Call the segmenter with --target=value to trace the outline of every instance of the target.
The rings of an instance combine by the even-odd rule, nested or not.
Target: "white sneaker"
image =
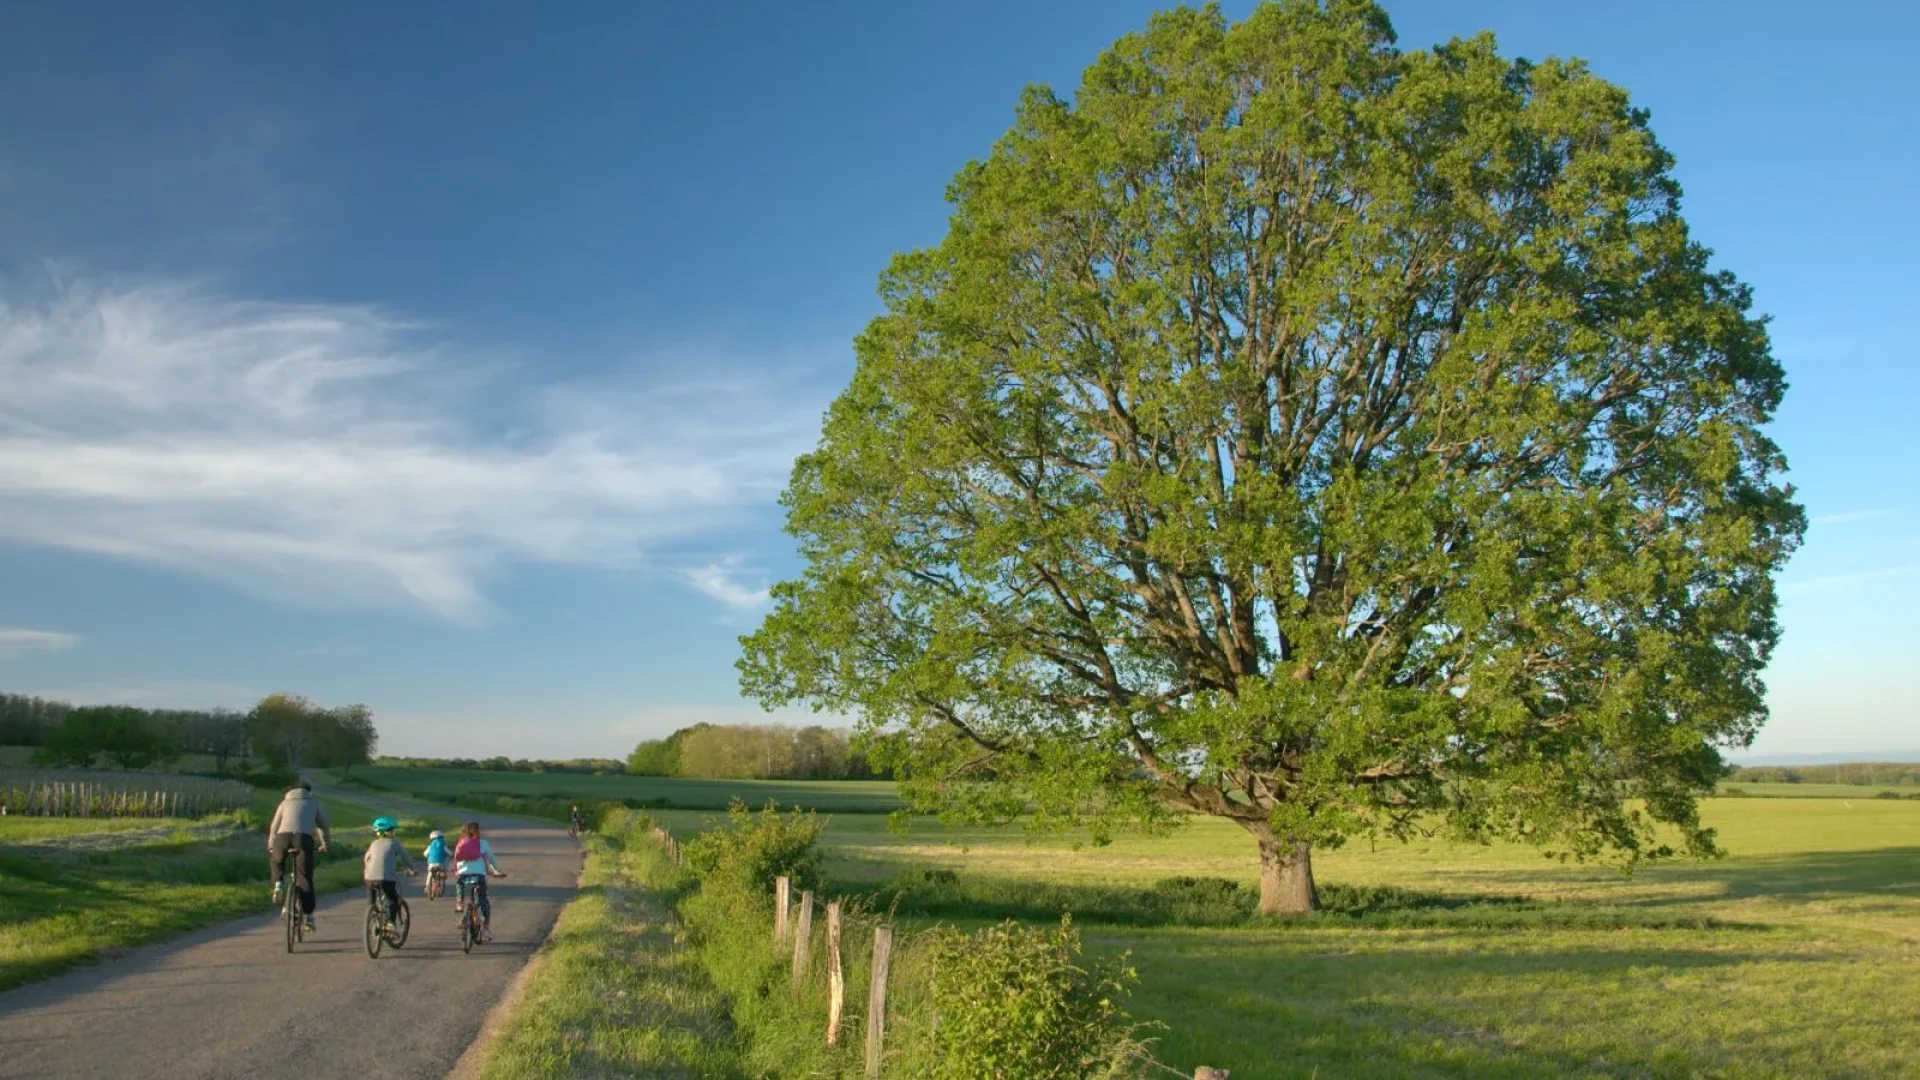
[[[276,906],[279,905],[282,899],[282,884],[276,881],[272,887],[271,896],[271,903]]]

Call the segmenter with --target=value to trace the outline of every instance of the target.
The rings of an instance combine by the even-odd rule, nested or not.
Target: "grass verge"
[[[491,1080],[569,1076],[641,1075],[669,1080],[733,1080],[742,1076],[724,1000],[706,978],[697,956],[685,943],[668,894],[657,889],[672,879],[664,854],[648,843],[627,843],[622,836],[587,836],[588,854],[580,890],[564,910],[539,959],[524,996],[495,1045],[480,1075]]]
[[[154,819],[6,819],[0,822],[0,990],[43,979],[129,949],[230,919],[267,911],[270,882],[263,830],[280,795],[262,790],[249,811],[194,821]],[[322,799],[335,826],[335,841],[316,869],[316,888],[324,893],[359,885],[367,822],[379,811],[375,806],[329,796]],[[451,823],[451,815],[440,823],[403,815],[401,837],[412,851],[424,846],[427,829]]]

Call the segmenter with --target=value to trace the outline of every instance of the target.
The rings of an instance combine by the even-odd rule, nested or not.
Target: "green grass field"
[[[811,805],[831,814],[826,872],[834,887],[895,905],[908,926],[944,921],[972,926],[1006,916],[1045,921],[1073,911],[1091,949],[1129,953],[1141,976],[1130,1010],[1157,1027],[1157,1054],[1174,1067],[1226,1066],[1237,1080],[1471,1077],[1920,1077],[1920,800],[1876,798],[1877,789],[1837,785],[1743,785],[1750,797],[1707,800],[1702,813],[1729,853],[1724,859],[1646,864],[1628,876],[1612,865],[1561,865],[1519,846],[1358,842],[1316,855],[1316,871],[1332,911],[1301,922],[1259,923],[1240,909],[1156,905],[1154,883],[1181,875],[1229,879],[1248,903],[1256,872],[1252,841],[1232,826],[1202,819],[1170,837],[1127,837],[1103,848],[1006,829],[947,829],[922,820],[904,835],[888,831],[884,815],[856,810],[892,799],[881,785],[780,785],[623,778],[457,773],[435,779],[442,791],[499,789],[524,794],[666,799],[676,808],[654,812],[682,835],[699,830],[728,796]],[[923,888],[927,869],[952,872]]]
[[[39,979],[135,945],[159,940],[208,924],[267,910],[270,880],[262,830],[279,799],[278,792],[259,791],[249,812],[198,820],[0,818],[0,989]],[[316,886],[326,892],[359,883],[367,822],[379,811],[373,803],[328,797],[323,800],[335,830],[335,850],[316,870]],[[427,828],[452,824],[452,816],[430,823],[401,815],[403,838],[413,850],[423,846]]]
[[[921,824],[902,837],[873,815],[836,815],[828,829],[830,880],[888,901],[882,883],[929,866],[955,873],[930,901],[908,892],[901,909],[908,922],[978,923],[1005,915],[1037,920],[1074,910],[1093,949],[1130,952],[1142,980],[1130,1007],[1138,1017],[1160,1023],[1158,1054],[1176,1067],[1227,1066],[1237,1080],[1324,1077],[1920,1077],[1920,802],[1876,799],[1711,799],[1703,811],[1730,854],[1722,860],[1644,865],[1629,877],[1608,866],[1559,865],[1525,848],[1428,843],[1352,846],[1316,857],[1318,880],[1349,910],[1300,922],[1261,925],[1243,917],[1212,926],[1163,916],[1142,901],[1154,882],[1178,875],[1217,876],[1253,886],[1253,844],[1231,826],[1202,820],[1172,837],[1128,838],[1102,849],[996,830],[951,831]],[[672,811],[662,815],[677,832],[691,832],[712,815]]]
[[[643,805],[710,811],[724,810],[730,799],[738,797],[757,807],[772,798],[783,806],[800,805],[828,812],[888,812],[898,805],[893,783],[873,781],[778,781],[681,779],[618,775],[540,774],[428,768],[363,766],[352,769],[350,780],[356,785],[444,801],[464,795],[502,795],[620,801],[631,800]]]

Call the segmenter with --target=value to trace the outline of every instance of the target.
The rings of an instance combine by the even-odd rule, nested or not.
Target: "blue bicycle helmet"
[[[372,829],[377,833],[383,833],[396,831],[399,823],[394,819],[385,815],[375,818],[372,824]]]

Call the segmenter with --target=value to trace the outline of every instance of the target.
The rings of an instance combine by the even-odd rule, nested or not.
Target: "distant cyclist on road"
[[[576,835],[584,831],[583,816],[577,804],[571,807],[571,832]]]
[[[295,857],[295,888],[306,931],[312,932],[315,927],[313,916],[315,901],[313,882],[316,828],[319,835],[317,852],[325,852],[330,842],[330,828],[319,800],[312,795],[310,780],[302,776],[296,786],[286,792],[272,819],[268,832],[268,846],[273,884],[273,904],[280,904],[285,859],[291,852]]]
[[[429,896],[433,896],[433,875],[436,870],[440,872],[442,885],[451,876],[453,857],[452,847],[448,843],[440,829],[431,830],[429,843],[423,853],[423,858],[428,868],[428,882],[423,887]]]
[[[490,941],[490,904],[486,880],[489,872],[498,877],[506,876],[499,868],[489,843],[480,837],[480,823],[471,821],[462,828],[462,835],[455,847],[455,854],[457,879],[462,893],[469,887],[473,888],[474,902],[481,916],[481,941]],[[456,900],[456,911],[461,910]]]

